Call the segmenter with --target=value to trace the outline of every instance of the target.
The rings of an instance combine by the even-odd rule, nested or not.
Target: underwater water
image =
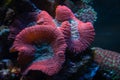
[[[94,5],[93,5],[98,14],[98,18],[96,22],[95,23],[96,35],[95,40],[93,44],[93,46],[99,46],[103,48],[109,49],[115,51],[120,52],[120,30],[119,32],[120,28],[120,9],[119,11],[120,7],[120,1],[118,0],[96,0],[98,1],[94,1]]]
[[[120,80],[120,9],[120,0],[4,0],[0,2],[0,80]],[[40,42],[39,44],[34,42]],[[34,63],[36,64],[29,64]]]

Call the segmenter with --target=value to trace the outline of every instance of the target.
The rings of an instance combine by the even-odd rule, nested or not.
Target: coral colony
[[[0,54],[0,80],[120,80],[120,54],[116,52],[96,47],[91,48],[89,47],[94,40],[95,34],[95,30],[93,24],[96,21],[97,17],[96,18],[97,13],[94,10],[90,4],[92,0],[50,0],[38,1],[22,0],[17,2],[13,0],[5,0],[3,5],[0,7],[2,14],[6,12],[9,13],[5,15],[0,18]],[[37,3],[48,3],[49,5],[48,10],[47,8],[44,8],[48,6],[47,4],[42,4],[43,6],[40,5],[36,7]],[[53,15],[50,13],[54,11]],[[6,9],[9,8],[11,9]]]

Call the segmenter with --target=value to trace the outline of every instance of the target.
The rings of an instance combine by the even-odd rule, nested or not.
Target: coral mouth
[[[51,48],[50,44],[46,43],[43,43],[39,45],[37,44],[35,45],[35,49],[36,49],[33,62],[35,62],[47,59],[52,58],[54,54],[52,47]]]

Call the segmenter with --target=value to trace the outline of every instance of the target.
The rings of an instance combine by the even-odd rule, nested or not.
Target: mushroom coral
[[[79,53],[83,51],[87,48],[88,48],[91,43],[93,42],[95,33],[94,30],[94,29],[93,25],[89,22],[87,22],[85,23],[79,20],[75,17],[73,13],[68,7],[64,6],[57,6],[56,11],[56,17],[55,22],[56,20],[56,25],[60,25],[59,29],[60,27],[60,29],[63,33],[65,37],[68,47],[69,50],[76,53]]]
[[[53,18],[49,15],[50,14],[45,11],[38,11],[40,12],[35,12],[23,13],[15,17],[14,21],[13,22],[9,27],[10,31],[9,37],[7,38],[11,39],[15,39],[16,35],[22,30],[27,27],[30,27],[37,24],[40,25],[52,25],[54,28],[56,26],[53,21]]]
[[[18,55],[18,61],[21,66],[22,67],[29,64],[29,65],[25,71],[23,71],[23,74],[27,74],[28,71],[33,70],[39,70],[48,75],[52,75],[58,72],[61,68],[63,63],[64,63],[65,59],[65,55],[64,53],[67,46],[65,41],[64,36],[61,32],[60,30],[55,27],[53,27],[50,25],[37,25],[30,27],[26,28],[19,33],[16,37],[13,45],[11,49],[9,50],[12,52],[18,51],[19,52]],[[43,43],[48,44],[51,48],[51,49],[53,52],[54,53],[52,57],[45,59],[39,59],[40,56],[41,58],[40,54],[47,54],[45,53],[40,53],[43,51],[41,51],[37,57],[36,59],[36,45],[39,45],[41,48]],[[48,55],[46,55],[47,57],[51,53],[47,52]]]
[[[39,15],[38,13],[37,20],[37,24],[42,25],[52,25],[53,27],[57,26],[54,24],[53,18],[50,16],[50,14],[45,11],[41,11]]]

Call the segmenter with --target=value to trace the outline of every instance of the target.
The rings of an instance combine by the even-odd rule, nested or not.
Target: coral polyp
[[[86,4],[82,6],[81,7],[75,14],[76,17],[80,20],[84,22],[89,22],[94,23],[97,19],[97,14],[94,9],[94,8],[91,7],[93,6],[86,5]]]
[[[53,19],[48,12],[44,11],[41,11],[37,16],[37,24],[42,25],[52,25],[54,28],[55,26]]]
[[[24,66],[29,64],[28,68],[25,70],[24,74],[28,74],[26,73],[30,70],[39,70],[48,75],[52,75],[56,73],[61,69],[62,65],[63,64],[65,60],[65,56],[64,53],[67,46],[65,41],[64,36],[56,27],[52,27],[51,25],[38,25],[34,26],[26,28],[23,30],[17,35],[13,45],[11,49],[11,52],[17,51],[19,52],[18,61],[21,66]],[[44,57],[44,59],[42,58],[40,57]],[[52,54],[53,53],[55,54]]]
[[[61,21],[59,22],[67,21],[73,18],[74,16],[74,15],[70,9],[66,6],[63,6],[59,5],[58,7],[57,5],[56,12],[56,17],[55,15],[56,20]]]
[[[79,20],[74,16],[72,12],[68,7],[64,6],[58,6],[56,9],[56,23],[59,23],[56,25],[60,25],[60,21],[62,23],[60,27],[60,29],[63,33],[65,37],[68,47],[69,50],[73,52],[79,53],[83,51],[87,48],[88,48],[90,44],[91,44],[94,39],[94,36],[95,34],[93,25],[89,22],[85,23]],[[69,22],[66,22],[67,21]]]

